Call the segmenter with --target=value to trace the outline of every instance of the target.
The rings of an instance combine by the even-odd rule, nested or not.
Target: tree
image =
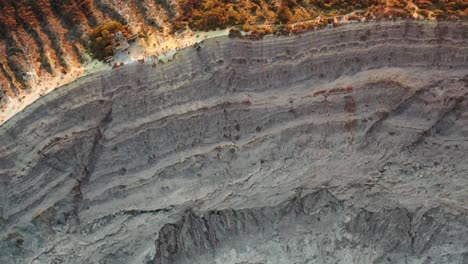
[[[89,37],[90,41],[89,48],[92,53],[94,58],[101,60],[108,56],[112,56],[113,54],[112,48],[111,44],[116,32],[120,31],[124,36],[128,37],[132,34],[128,31],[127,27],[118,22],[114,21],[110,21],[106,23],[99,26],[94,29],[89,33]]]
[[[239,29],[237,28],[232,28],[231,30],[230,28],[229,35],[228,34],[229,38],[238,38],[242,37],[242,35]]]
[[[287,5],[282,4],[279,9],[278,12],[278,20],[283,24],[287,24],[291,18],[292,16],[291,12],[288,7]]]
[[[105,49],[105,55],[108,56],[112,56],[113,54],[113,50],[112,46],[108,45],[110,46],[106,46]]]

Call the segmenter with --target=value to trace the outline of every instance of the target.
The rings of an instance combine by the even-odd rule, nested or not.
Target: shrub
[[[229,34],[229,38],[238,38],[242,37],[242,35],[239,29],[237,28],[232,28],[231,30],[230,28]]]
[[[129,37],[131,34],[127,27],[116,21],[110,21],[97,27],[90,31],[89,36],[90,43],[89,44],[89,49],[92,54],[92,57],[99,60],[103,60],[105,57],[113,55],[112,45],[112,41],[114,38],[116,32],[121,31],[125,37]]]

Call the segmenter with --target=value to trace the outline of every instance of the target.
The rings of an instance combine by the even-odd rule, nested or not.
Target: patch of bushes
[[[115,37],[115,33],[121,31],[126,38],[130,37],[132,33],[128,30],[128,26],[124,25],[119,22],[115,21],[110,21],[93,29],[89,34],[89,50],[93,58],[100,60],[102,60],[108,56],[113,56],[112,42]]]
[[[320,15],[322,17],[331,17],[340,16],[358,10],[368,18],[410,18],[416,15],[427,18],[444,19],[451,18],[466,19],[468,15],[468,2],[464,0],[413,0],[418,9],[413,7],[408,0],[391,0],[387,1],[375,0],[352,0],[348,1],[338,0],[280,0],[276,1],[258,0],[238,0],[234,1],[220,0],[179,0],[177,5],[178,9],[177,16],[174,22],[174,29],[178,30],[187,27],[197,30],[206,31],[238,25],[261,25],[265,23],[272,24],[289,25],[302,22],[316,18]]]

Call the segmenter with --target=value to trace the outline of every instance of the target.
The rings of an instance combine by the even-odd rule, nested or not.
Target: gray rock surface
[[[347,26],[289,37],[268,37],[261,41],[220,38],[206,41],[197,48],[182,50],[171,63],[155,65],[135,64],[79,80],[45,96],[0,127],[0,263],[250,263],[468,263],[468,23],[383,22]]]

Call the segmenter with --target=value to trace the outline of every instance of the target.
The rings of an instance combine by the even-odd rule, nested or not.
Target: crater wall
[[[221,38],[208,40],[195,47],[181,50],[172,62],[157,65],[135,64],[81,79],[48,94],[0,126],[0,223],[0,262],[9,263],[467,263],[468,179],[466,158],[468,150],[468,46],[467,23],[437,23],[400,21],[352,25],[287,37],[267,37],[261,41]]]

